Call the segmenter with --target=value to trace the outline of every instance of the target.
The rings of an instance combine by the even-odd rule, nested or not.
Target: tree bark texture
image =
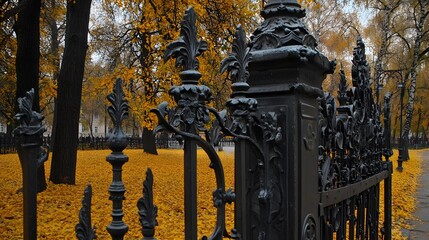
[[[53,151],[52,164],[50,176],[50,180],[56,184],[64,183],[65,184],[75,184],[76,164],[77,159],[78,137],[78,131],[82,89],[82,85],[84,73],[85,60],[87,49],[89,16],[90,14],[91,0],[67,1],[67,3],[65,47],[58,82],[57,109],[56,128]]]
[[[39,52],[40,44],[40,21],[39,23],[40,16],[41,0],[28,1],[20,0],[19,5],[25,5],[25,7],[21,9],[18,15],[18,19],[14,27],[16,32],[17,42],[16,69],[16,74],[17,80],[16,85],[15,108],[15,112],[18,112],[18,106],[17,99],[24,96],[26,92],[33,88],[35,93],[34,96],[32,109],[35,111],[40,112],[39,99],[39,64],[40,50]],[[37,191],[41,192],[45,190],[47,186],[45,176],[45,171],[44,164],[41,164],[37,171]]]
[[[420,11],[417,16],[416,23],[416,35],[413,52],[413,61],[410,72],[411,80],[409,89],[408,93],[408,103],[406,109],[406,115],[405,122],[402,133],[401,132],[401,137],[406,145],[408,145],[409,139],[408,133],[410,132],[412,119],[414,111],[414,106],[416,90],[417,82],[417,69],[421,60],[419,56],[420,56],[420,49],[424,34],[424,25],[426,21],[428,14],[428,7],[425,0],[420,0],[419,3]],[[406,154],[408,157],[408,148],[406,148]]]

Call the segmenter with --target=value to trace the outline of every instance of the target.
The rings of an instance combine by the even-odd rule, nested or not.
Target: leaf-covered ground
[[[409,239],[401,234],[401,229],[413,229],[407,222],[412,218],[412,214],[416,209],[416,198],[415,198],[418,187],[423,187],[418,185],[418,180],[421,173],[421,163],[422,161],[421,152],[425,150],[409,150],[410,160],[403,162],[403,166],[404,170],[401,172],[396,171],[397,165],[397,151],[393,151],[396,153],[390,158],[393,163],[392,192],[392,231],[393,239]],[[381,220],[383,216],[384,206],[380,203],[380,210]],[[383,184],[381,184],[380,197],[384,196]],[[380,219],[380,225],[382,222]]]
[[[99,239],[111,239],[105,228],[111,221],[111,203],[108,199],[109,194],[107,190],[112,180],[111,165],[104,159],[111,151],[78,151],[77,182],[75,186],[48,184],[48,190],[38,195],[38,239],[75,239],[74,227],[78,220],[78,212],[80,208],[84,189],[87,183],[91,183],[93,188],[92,211],[93,224],[96,226]],[[159,150],[159,156],[146,154],[139,150],[128,150],[124,152],[129,156],[129,162],[123,166],[123,180],[127,190],[124,205],[124,221],[130,228],[125,239],[141,239],[140,226],[138,220],[137,200],[142,196],[142,185],[147,167],[151,167],[154,175],[154,200],[159,209],[158,218],[159,225],[156,229],[156,238],[161,239],[183,239],[184,220],[183,207],[183,150]],[[16,154],[0,155],[0,192],[2,196],[0,200],[0,239],[22,239],[22,194],[19,190],[22,184],[21,175],[21,168]],[[410,227],[405,224],[415,207],[414,195],[417,188],[417,180],[420,173],[420,163],[418,151],[411,151],[411,160],[404,163],[404,169],[402,173],[394,172],[393,179],[393,227],[394,239],[400,239],[400,229]],[[198,173],[198,212],[199,238],[205,235],[210,235],[215,222],[215,209],[212,202],[212,192],[215,188],[213,169],[209,169],[209,161],[205,153],[199,150]],[[226,188],[233,187],[233,153],[220,152],[225,171],[226,181]],[[231,229],[233,225],[233,206],[227,206],[227,228]],[[50,172],[50,160],[46,165],[46,173]],[[392,160],[396,160],[396,156],[392,156]]]

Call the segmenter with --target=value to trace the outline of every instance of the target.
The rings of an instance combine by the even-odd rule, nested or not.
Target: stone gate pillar
[[[320,239],[319,232],[318,185],[319,177],[318,168],[319,124],[319,106],[318,97],[322,96],[321,84],[327,74],[333,72],[335,63],[331,62],[321,53],[316,49],[317,43],[315,39],[308,31],[301,19],[305,16],[305,12],[295,0],[272,0],[267,2],[261,14],[265,20],[253,34],[250,44],[250,51],[253,56],[248,68],[250,75],[249,82],[250,88],[247,92],[247,97],[254,98],[258,101],[257,114],[262,131],[257,135],[260,141],[265,158],[263,163],[258,164],[260,159],[249,159],[250,168],[246,180],[248,184],[247,207],[250,212],[243,235],[244,239]]]

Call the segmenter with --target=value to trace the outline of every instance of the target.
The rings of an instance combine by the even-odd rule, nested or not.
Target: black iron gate
[[[352,87],[348,88],[343,69],[337,98],[322,91],[321,85],[327,74],[332,74],[336,65],[316,49],[317,43],[300,19],[306,14],[296,0],[269,0],[261,13],[265,20],[253,34],[248,44],[243,30],[238,26],[231,54],[222,63],[221,72],[228,71],[228,77],[233,81],[231,98],[226,104],[228,111],[218,111],[210,107],[211,92],[208,87],[198,84],[201,75],[198,71],[198,57],[207,49],[207,43],[197,38],[196,15],[192,8],[186,10],[179,39],[168,45],[164,60],[175,59],[177,67],[181,68],[182,85],[172,87],[169,93],[177,104],[171,108],[164,102],[151,111],[158,116],[159,124],[154,131],[166,130],[184,138],[185,200],[185,240],[197,239],[196,166],[198,145],[208,154],[215,174],[217,186],[213,193],[213,201],[217,211],[217,220],[212,233],[202,239],[221,239],[226,238],[252,240],[301,239],[391,239],[391,165],[389,96],[385,97],[384,118],[384,129],[380,120],[381,108],[374,100],[370,84],[370,70],[366,59],[364,42],[359,38],[353,53]],[[129,159],[121,151],[128,145],[120,124],[128,113],[128,105],[125,101],[120,79],[108,99],[113,104],[108,110],[116,127],[109,139],[109,146],[113,152],[106,158],[113,166],[113,182],[109,189],[113,203],[112,222],[107,228],[113,239],[122,239],[128,230],[128,226],[122,221],[122,205],[125,189],[121,179],[121,167]],[[213,140],[218,137],[210,133],[219,133],[235,139],[235,182],[234,191],[226,188],[221,160],[215,150]],[[138,203],[144,239],[153,239],[156,222],[157,210],[152,201],[152,187],[153,177],[149,168],[144,186],[144,195]],[[90,186],[85,191],[79,223],[76,227],[78,239],[92,239],[95,235],[90,219]],[[235,229],[227,231],[225,227],[225,204],[235,202]],[[41,128],[40,117],[28,115],[24,119],[35,119],[35,121],[22,121],[22,128]],[[384,203],[384,217],[382,226],[379,225],[379,203]],[[380,199],[380,184],[384,180],[384,199]],[[207,129],[212,115],[214,119],[213,126],[218,129]],[[30,104],[20,109],[24,112],[31,113]],[[200,133],[206,133],[206,138],[202,138]],[[40,134],[39,130],[30,133]]]

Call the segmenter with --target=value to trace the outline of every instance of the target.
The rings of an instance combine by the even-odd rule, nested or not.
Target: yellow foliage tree
[[[169,100],[167,92],[171,86],[178,83],[178,76],[177,71],[172,64],[163,62],[163,54],[167,44],[178,37],[182,15],[188,6],[193,6],[198,15],[199,22],[200,36],[209,42],[208,50],[202,57],[200,61],[200,70],[203,75],[202,82],[214,90],[214,104],[220,105],[224,103],[229,94],[228,84],[224,83],[219,71],[220,62],[230,48],[235,27],[239,24],[253,29],[256,23],[255,14],[259,6],[251,1],[238,0],[230,1],[223,0],[209,1],[162,1],[158,0],[144,1],[132,1],[117,0],[102,2],[100,6],[103,13],[100,20],[92,31],[97,43],[96,51],[100,54],[104,53],[103,65],[110,70],[111,74],[106,75],[104,79],[104,85],[113,85],[113,78],[120,77],[126,81],[127,95],[133,99],[130,103],[133,115],[143,128],[152,128],[154,124],[153,116],[148,114],[150,109],[155,107],[160,101]],[[109,26],[107,32],[105,26]]]

